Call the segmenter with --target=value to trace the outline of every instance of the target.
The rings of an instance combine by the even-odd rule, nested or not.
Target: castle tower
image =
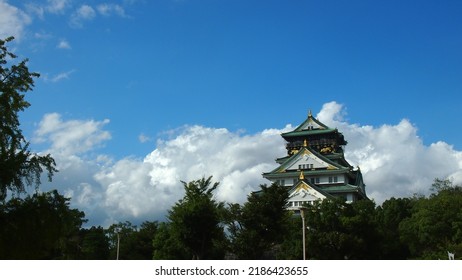
[[[309,111],[308,118],[293,131],[280,134],[286,141],[287,155],[275,160],[280,165],[275,169],[262,175],[263,177],[273,182],[290,189],[289,209],[297,209],[305,203],[309,203],[321,199],[339,197],[350,203],[362,199],[367,199],[364,182],[359,167],[355,170],[346,160],[344,156],[344,148],[347,144],[342,133],[336,129],[330,128],[319,121]]]

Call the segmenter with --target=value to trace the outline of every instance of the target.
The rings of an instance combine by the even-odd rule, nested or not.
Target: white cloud
[[[126,17],[126,14],[124,9],[122,6],[115,4],[104,3],[97,6],[97,8],[96,8],[100,14],[104,16],[108,16],[115,15],[121,17]]]
[[[5,0],[0,0],[0,38],[4,39],[10,36],[14,36],[19,41],[23,35],[26,26],[31,23],[31,18],[24,12],[20,9],[14,6],[9,4]]]
[[[87,5],[81,5],[71,16],[70,23],[72,27],[74,27],[79,28],[83,26],[83,22],[93,20],[96,16],[96,12],[91,6]]]
[[[43,32],[35,32],[34,34],[34,38],[41,40],[47,40],[53,37],[53,35],[49,33]]]
[[[142,143],[145,143],[151,141],[152,139],[148,136],[143,133],[142,133],[138,136],[138,140]]]
[[[26,2],[25,7],[29,15],[34,16],[34,15],[43,20],[44,19],[45,11],[46,11],[45,7],[39,5],[35,3],[27,3]]]
[[[71,74],[75,72],[75,70],[70,70],[70,71],[59,73],[54,75],[50,77],[49,74],[43,74],[42,77],[45,82],[50,82],[54,83],[69,79]]]
[[[60,40],[57,46],[58,49],[71,49],[71,45],[70,44],[67,40],[63,39],[61,40]]]
[[[50,13],[59,14],[63,13],[66,9],[70,7],[71,1],[69,0],[47,0],[46,10],[50,12]]]
[[[280,130],[270,130],[254,135],[243,136],[224,129],[216,129],[199,126],[186,127],[172,139],[158,141],[158,147],[142,160],[129,158],[119,161],[95,174],[95,178],[105,191],[105,198],[104,205],[108,210],[111,218],[128,219],[162,219],[167,211],[183,194],[183,187],[180,181],[189,181],[211,176],[221,184],[216,195],[219,200],[230,202],[243,202],[251,191],[257,189],[260,183],[264,183],[261,173],[275,167],[274,160],[277,154],[283,150],[283,144],[279,134]]]
[[[78,17],[82,19],[89,20],[93,19],[94,18],[96,14],[94,9],[90,6],[86,5],[82,5],[76,12]]]
[[[379,127],[374,127],[366,125],[350,124],[343,121],[344,110],[343,106],[335,102],[331,102],[324,105],[321,111],[317,116],[324,123],[332,127],[337,127],[344,135],[348,142],[345,155],[350,164],[360,166],[366,183],[368,196],[380,203],[391,197],[407,197],[416,193],[427,194],[430,186],[435,178],[453,178],[456,183],[462,183],[462,152],[454,150],[449,144],[442,142],[433,143],[429,146],[424,145],[417,133],[419,129],[409,121],[405,119],[394,125],[386,124]]]
[[[183,187],[180,181],[189,181],[211,176],[220,183],[216,196],[217,200],[229,202],[244,202],[247,195],[261,184],[269,183],[260,175],[276,167],[275,159],[285,155],[285,144],[279,133],[293,129],[290,125],[282,129],[270,129],[250,135],[239,132],[231,132],[223,128],[209,128],[201,126],[186,126],[166,134],[165,138],[157,140],[157,147],[142,159],[129,157],[116,161],[105,155],[95,155],[94,149],[110,139],[110,135],[103,127],[110,121],[78,120],[63,121],[59,114],[48,114],[43,118],[36,132],[36,140],[49,141],[51,153],[57,160],[61,170],[56,176],[55,185],[61,186],[66,194],[72,195],[71,204],[87,214],[91,224],[100,224],[106,226],[113,222],[128,220],[135,222],[162,219],[174,203],[183,196]],[[343,120],[345,110],[342,105],[332,102],[324,105],[317,116],[322,122],[343,132],[347,141],[346,158],[351,164],[360,166],[366,183],[368,195],[379,204],[391,197],[409,196],[415,193],[427,193],[434,178],[453,177],[455,183],[462,184],[462,153],[446,143],[439,142],[426,146],[418,136],[416,127],[406,119],[396,124],[377,127],[349,123]]]
[[[67,9],[68,10],[71,6],[71,0],[47,0],[46,3],[37,2],[33,2],[27,3],[25,5],[26,11],[27,11],[29,15],[38,17],[39,19],[44,20],[45,18],[46,13],[56,14],[60,15],[64,15]]]
[[[69,156],[69,157],[81,154],[91,150],[100,145],[105,141],[109,140],[111,136],[109,132],[101,129],[110,122],[108,119],[101,121],[88,120],[86,121],[77,120],[63,121],[60,114],[56,113],[51,113],[45,115],[40,122],[36,131],[34,141],[37,142],[47,142],[51,143],[50,151],[64,157]]]

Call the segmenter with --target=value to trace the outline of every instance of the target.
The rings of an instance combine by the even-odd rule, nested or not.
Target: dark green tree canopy
[[[32,153],[29,149],[29,143],[24,137],[20,128],[20,123],[18,114],[28,108],[31,104],[25,100],[25,93],[33,89],[34,83],[34,78],[40,77],[38,73],[30,72],[27,66],[27,59],[23,60],[16,64],[14,62],[17,56],[8,50],[6,44],[12,41],[14,37],[10,37],[4,40],[0,40],[0,200],[5,200],[8,190],[18,193],[25,192],[25,186],[33,185],[37,188],[40,183],[40,178],[43,171],[46,170],[48,174],[48,179],[51,180],[52,175],[57,171],[55,161],[49,154],[44,156],[39,155]]]
[[[377,259],[379,253],[377,247],[380,242],[374,217],[375,211],[375,202],[368,200],[361,200],[349,204],[340,199],[325,200],[306,205],[306,206],[307,236],[307,256],[311,259]]]
[[[84,212],[69,207],[69,203],[70,199],[65,197],[55,190],[44,193],[37,193],[24,199],[14,198],[5,203],[0,205],[0,259],[74,259],[79,258],[79,253],[80,248],[79,243],[81,225],[86,222]]]
[[[179,247],[188,255],[190,259],[214,259],[223,257],[223,252],[220,248],[224,240],[224,232],[221,223],[221,211],[223,204],[214,200],[213,193],[219,184],[218,182],[212,183],[212,177],[210,177],[183,183],[185,192],[184,198],[178,201],[168,213],[169,224],[160,229],[161,234],[168,236],[167,240],[161,240],[156,238],[154,241],[155,257],[160,258],[170,257],[178,252]],[[184,258],[183,254],[177,257]]]
[[[283,242],[284,238],[288,233],[289,224],[292,214],[286,210],[287,203],[289,194],[287,189],[276,184],[269,185],[260,185],[260,190],[249,195],[243,206],[236,204],[230,204],[228,208],[226,220],[229,235],[231,251],[238,259],[255,259],[276,258],[272,252],[275,246]]]
[[[412,206],[412,213],[401,222],[399,226],[400,240],[408,245],[411,254],[411,258],[424,259],[444,259],[447,255],[448,251],[458,253],[462,251],[462,187],[455,185],[449,180],[436,179],[432,187],[433,193],[428,198],[422,197],[416,199]]]

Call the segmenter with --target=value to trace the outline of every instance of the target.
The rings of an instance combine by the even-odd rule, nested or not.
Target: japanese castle
[[[280,166],[269,172],[263,173],[263,177],[284,187],[290,188],[288,210],[297,210],[305,203],[311,204],[317,200],[339,197],[349,203],[363,199],[367,199],[362,175],[359,167],[355,169],[346,160],[344,156],[344,149],[347,144],[342,133],[337,130],[327,126],[312,116],[310,111],[306,120],[292,131],[280,134],[286,141],[287,155],[275,160]]]

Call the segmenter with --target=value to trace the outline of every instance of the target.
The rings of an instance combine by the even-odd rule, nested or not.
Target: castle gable
[[[309,184],[305,181],[300,181],[291,189],[289,193],[288,208],[290,210],[298,209],[305,204],[311,204],[315,201],[321,200],[325,199],[328,195],[314,186]]]
[[[314,169],[327,169],[330,165],[325,161],[315,155],[307,149],[304,149],[304,150],[300,152],[298,156],[294,157],[287,166],[285,170],[293,170]]]
[[[304,147],[294,155],[288,159],[283,163],[275,170],[272,172],[287,172],[303,170],[321,170],[325,169],[330,170],[337,170],[342,168],[341,166],[307,147]]]

